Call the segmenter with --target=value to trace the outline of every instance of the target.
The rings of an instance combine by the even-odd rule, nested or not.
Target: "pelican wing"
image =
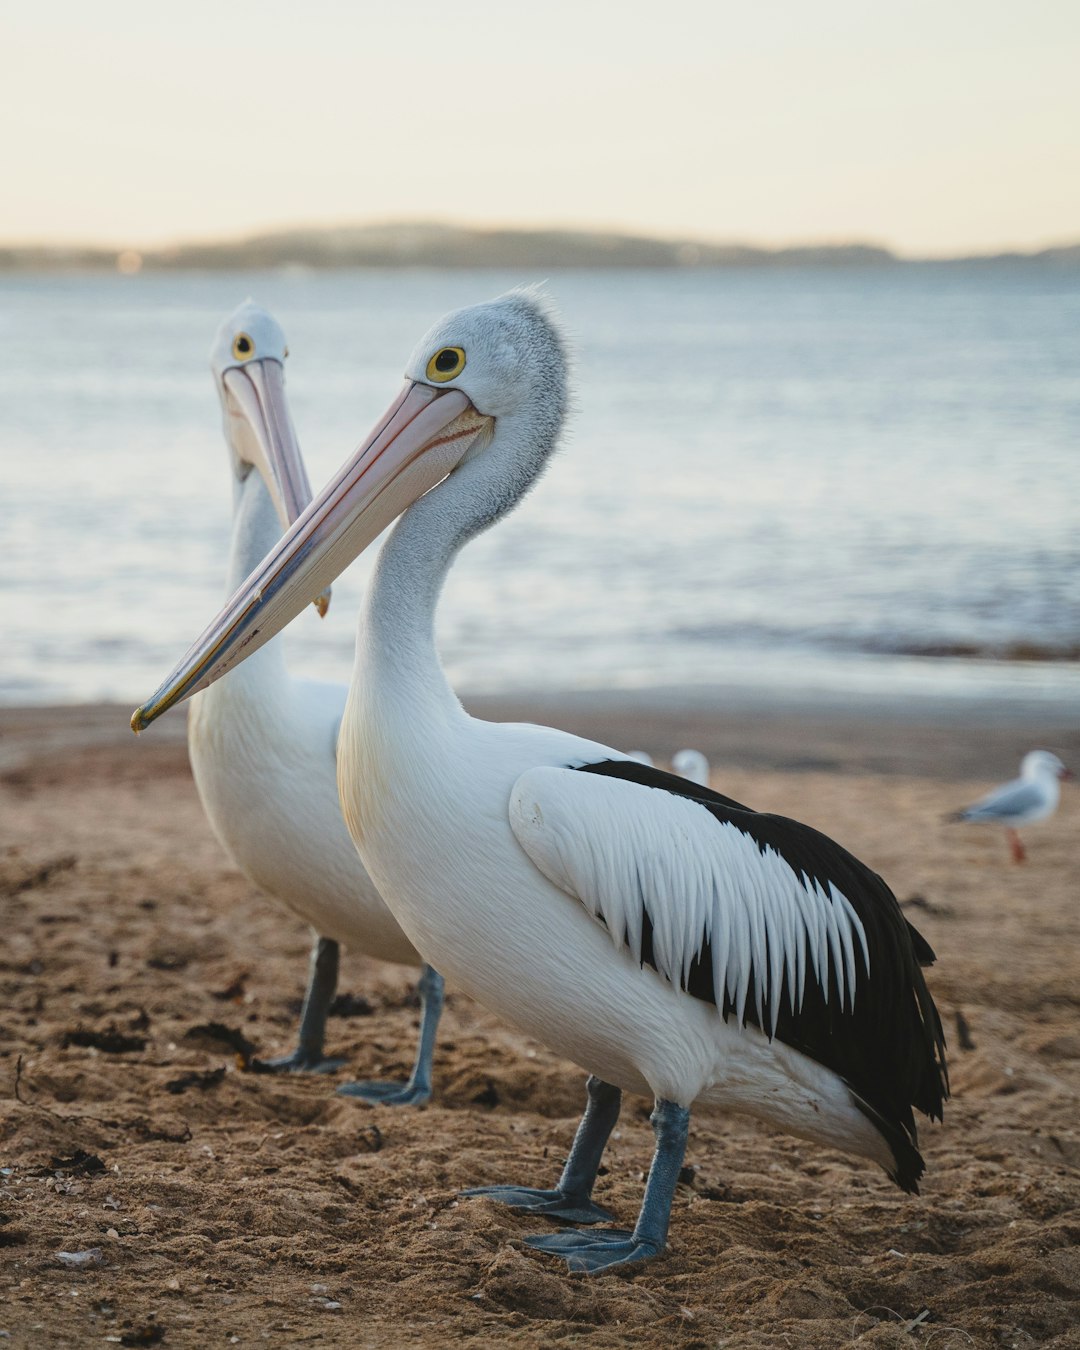
[[[571,768],[539,767],[525,772],[513,786],[509,822],[523,849],[546,878],[582,905],[633,958],[688,994],[715,1004],[723,1019],[753,1024],[840,1073],[876,1109],[910,1114],[910,1104],[939,1117],[946,1086],[941,1025],[919,966],[933,960],[932,950],[907,922],[883,880],[829,838],[798,822],[749,810],[677,777],[620,762],[608,761]]]

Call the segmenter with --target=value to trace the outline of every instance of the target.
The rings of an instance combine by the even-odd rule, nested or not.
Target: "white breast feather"
[[[520,775],[511,793],[508,813],[512,830],[532,862],[551,881],[604,923],[616,948],[624,947],[640,962],[644,911],[652,920],[653,959],[660,975],[683,987],[706,938],[711,946],[714,988],[720,1004],[725,991],[741,1027],[750,1002],[761,1025],[776,1026],[785,971],[792,1013],[803,1007],[808,970],[828,1002],[834,981],[841,1007],[854,1005],[857,980],[869,975],[869,954],[864,926],[847,898],[827,882],[825,887],[796,873],[771,846],[762,852],[755,839],[732,824],[719,821],[699,803],[632,782],[560,768],[539,767]],[[856,948],[861,950],[862,977],[857,975]]]

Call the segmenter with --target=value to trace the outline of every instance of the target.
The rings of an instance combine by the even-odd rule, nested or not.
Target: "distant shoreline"
[[[1037,250],[908,259],[879,244],[852,242],[773,248],[744,244],[572,230],[484,229],[438,224],[408,223],[284,230],[219,241],[183,243],[162,248],[110,248],[75,245],[0,244],[0,274],[94,272],[123,274],[290,268],[313,270],[421,268],[460,269],[629,269],[842,268],[1023,264],[1069,270],[1080,267],[1080,242]]]

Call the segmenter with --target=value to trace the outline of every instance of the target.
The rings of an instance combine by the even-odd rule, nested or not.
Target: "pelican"
[[[946,817],[950,822],[996,823],[1005,825],[1013,862],[1025,862],[1026,852],[1017,830],[1018,826],[1036,823],[1048,818],[1058,809],[1061,781],[1072,778],[1073,774],[1054,753],[1043,750],[1032,750],[1021,761],[1019,777],[999,787],[969,806]]]
[[[700,751],[693,749],[679,750],[673,757],[672,762],[673,771],[698,786],[708,787],[710,776],[710,767],[706,756]]]
[[[395,518],[400,517],[381,552],[359,625],[356,667],[339,739],[339,783],[346,823],[381,893],[415,946],[484,1005],[588,1071],[587,1105],[562,1174],[553,1189],[490,1185],[473,1191],[527,1212],[589,1225],[612,1217],[590,1198],[623,1091],[652,1096],[656,1147],[635,1228],[558,1231],[526,1239],[576,1269],[594,1271],[652,1258],[664,1251],[692,1106],[747,1112],[794,1134],[874,1160],[905,1190],[915,1191],[922,1171],[912,1107],[939,1118],[947,1088],[942,1027],[920,969],[934,953],[904,918],[885,882],[842,848],[807,826],[753,809],[593,742],[542,726],[488,723],[466,715],[440,667],[432,626],[441,583],[461,546],[512,510],[542,473],[558,438],[567,404],[567,358],[556,320],[542,296],[520,291],[452,314],[434,326],[410,357],[402,391],[367,438],[131,721],[136,730],[228,670],[285,625]]]
[[[235,673],[192,700],[188,731],[189,755],[198,792],[214,833],[245,876],[313,927],[315,936],[297,1046],[291,1053],[260,1065],[273,1071],[328,1072],[344,1062],[323,1057],[326,1018],[336,990],[340,943],[381,960],[419,966],[421,959],[381,899],[353,845],[342,818],[336,783],[336,741],[347,692],[344,687],[289,678],[280,641],[268,642]],[[286,402],[284,384],[285,336],[270,314],[247,301],[220,326],[211,351],[211,364],[220,398],[233,478],[234,516],[228,583],[230,593],[240,585],[311,499],[311,491]],[[420,1044],[413,1072],[407,1083],[360,1082],[339,1087],[344,1094],[387,1104],[418,1104],[430,1098],[432,1053],[442,1002],[442,977],[425,965],[419,984],[422,1006]],[[314,598],[324,613],[326,593]]]

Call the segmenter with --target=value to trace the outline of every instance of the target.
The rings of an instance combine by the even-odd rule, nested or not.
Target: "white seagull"
[[[673,771],[698,786],[708,787],[710,776],[710,767],[706,756],[700,751],[693,749],[679,750],[673,757],[672,762]]]
[[[1012,858],[1015,863],[1023,863],[1027,855],[1016,827],[1039,822],[1050,817],[1058,809],[1061,781],[1072,778],[1073,774],[1054,753],[1043,750],[1032,750],[1021,761],[1019,777],[999,787],[969,806],[946,817],[949,822],[996,823],[1006,827]]]
[[[923,1171],[911,1108],[939,1118],[947,1089],[941,1024],[919,967],[934,958],[882,880],[845,850],[808,826],[754,810],[595,743],[543,726],[486,723],[466,715],[440,667],[433,632],[436,603],[446,572],[464,543],[511,511],[542,473],[559,435],[568,399],[565,349],[558,327],[541,297],[521,291],[449,315],[429,332],[408,362],[405,386],[373,431],[131,722],[136,730],[232,667],[283,627],[393,519],[401,518],[382,549],[359,628],[356,668],[339,741],[339,781],[346,822],[377,885],[415,946],[488,1008],[588,1071],[588,1104],[562,1175],[553,1189],[495,1185],[478,1191],[525,1211],[587,1223],[612,1217],[590,1200],[599,1163],[625,1091],[652,1095],[656,1149],[635,1229],[567,1230],[527,1240],[579,1270],[601,1270],[663,1252],[693,1105],[745,1112],[806,1138],[872,1159],[909,1192]]]
[[[342,818],[336,783],[336,742],[347,693],[344,686],[289,678],[280,641],[268,642],[240,668],[193,700],[188,723],[189,756],[200,798],[216,836],[245,876],[313,927],[315,938],[297,1049],[281,1058],[259,1063],[262,1070],[324,1072],[344,1063],[323,1058],[326,1018],[336,990],[340,944],[382,960],[420,966],[421,960],[379,895],[358,856]],[[234,517],[228,576],[230,594],[243,582],[311,500],[311,490],[285,398],[284,362],[287,355],[284,333],[270,314],[247,301],[220,326],[211,351],[211,365],[220,397],[233,481]],[[419,986],[423,1009],[418,1057],[408,1083],[366,1082],[342,1085],[342,1093],[388,1104],[417,1104],[430,1098],[432,1054],[442,1002],[442,977],[425,965]],[[324,612],[325,593],[315,600]]]

